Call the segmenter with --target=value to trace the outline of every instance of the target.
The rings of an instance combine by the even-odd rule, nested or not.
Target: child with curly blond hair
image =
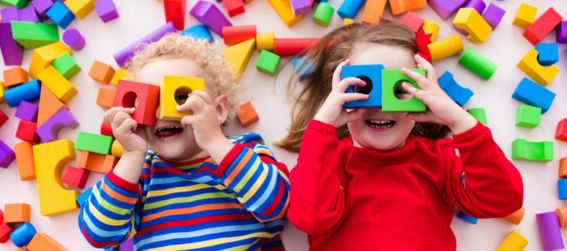
[[[204,41],[172,34],[138,51],[125,68],[131,73],[130,79],[137,82],[157,84],[166,76],[198,77],[205,79],[205,91],[192,91],[187,95],[176,95],[179,111],[191,110],[194,114],[185,116],[179,121],[158,120],[154,126],[138,125],[131,115],[136,108],[113,107],[104,114],[104,121],[111,125],[115,137],[123,147],[124,153],[114,169],[96,184],[91,195],[81,209],[78,220],[80,229],[90,244],[96,247],[111,247],[116,246],[128,239],[133,237],[136,250],[180,250],[199,249],[220,250],[229,249],[244,250],[283,249],[279,235],[283,227],[283,220],[289,199],[289,184],[285,165],[277,161],[258,134],[248,133],[232,138],[225,137],[221,127],[227,120],[228,114],[235,102],[236,84],[225,61],[215,46]]]

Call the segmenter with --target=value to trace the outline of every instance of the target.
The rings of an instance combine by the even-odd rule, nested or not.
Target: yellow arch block
[[[558,67],[554,65],[550,66],[544,66],[540,65],[537,59],[538,53],[535,49],[531,49],[521,60],[516,66],[525,72],[528,76],[539,84],[545,86],[551,82],[560,71]]]
[[[231,71],[234,78],[239,77],[244,70],[254,50],[255,39],[251,39],[224,49],[223,54],[225,59],[230,65]]]
[[[467,38],[470,42],[475,43],[484,43],[488,38],[492,31],[492,28],[480,14],[473,8],[461,8],[458,12],[453,21],[453,25],[458,28],[467,32],[468,34]]]
[[[432,62],[437,61],[457,54],[463,50],[463,41],[459,35],[455,34],[453,36],[443,39],[437,41],[429,44],[428,47],[430,51]]]
[[[522,235],[517,232],[513,230],[512,230],[496,249],[496,251],[520,251],[524,249],[527,245],[528,241]]]
[[[191,111],[185,112],[180,112],[176,111],[176,107],[179,105],[176,100],[176,96],[176,92],[180,91],[177,95],[181,94],[183,95],[191,93],[193,91],[199,90],[203,91],[205,86],[205,81],[201,78],[182,77],[170,76],[165,76],[161,84],[160,97],[160,113],[159,118],[163,120],[175,120],[179,121],[184,116],[193,114]]]

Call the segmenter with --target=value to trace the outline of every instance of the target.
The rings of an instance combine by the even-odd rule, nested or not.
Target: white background
[[[483,81],[457,64],[457,56],[435,63],[439,75],[449,68],[454,74],[458,82],[476,92],[466,107],[483,107],[487,109],[488,122],[496,140],[507,155],[511,156],[511,143],[517,136],[532,141],[554,140],[556,123],[566,116],[567,53],[565,45],[560,46],[560,61],[557,65],[563,70],[547,88],[558,94],[550,110],[543,116],[541,125],[534,129],[517,128],[514,123],[516,109],[520,103],[510,98],[516,85],[526,75],[516,67],[517,63],[532,46],[522,35],[522,30],[512,24],[513,15],[520,1],[485,1],[495,2],[507,11],[503,20],[485,44],[473,45],[463,38],[466,47],[473,47],[498,65],[498,69],[490,81]],[[78,131],[98,132],[103,110],[96,105],[96,96],[100,85],[89,78],[87,72],[94,59],[116,65],[111,54],[164,24],[163,9],[160,2],[149,0],[117,0],[116,4],[121,17],[105,25],[94,12],[82,20],[75,20],[70,26],[78,29],[86,38],[86,47],[73,55],[83,69],[71,80],[80,92],[69,102],[69,107],[81,124],[77,130],[64,129],[59,135],[74,140]],[[556,185],[559,159],[566,155],[567,143],[555,140],[555,160],[545,163],[515,161],[524,178],[526,216],[518,227],[499,219],[481,220],[474,226],[456,219],[452,225],[458,244],[458,250],[493,250],[510,230],[514,229],[530,240],[526,250],[542,250],[535,218],[535,213],[551,211],[565,204],[557,198]],[[287,59],[281,62],[279,76],[275,78],[256,71],[255,64],[258,53],[254,53],[243,75],[241,101],[251,99],[260,116],[260,122],[244,130],[236,123],[231,123],[226,132],[231,135],[249,130],[260,133],[269,144],[277,157],[291,168],[295,165],[296,155],[274,147],[272,143],[284,136],[286,128],[289,124],[290,101],[286,97],[285,87],[290,75],[290,66]],[[70,250],[92,250],[77,228],[77,211],[51,217],[44,217],[39,214],[36,183],[20,181],[15,162],[7,169],[0,169],[0,208],[6,203],[26,202],[32,205],[31,222],[38,231],[47,233]],[[337,14],[327,28],[315,24],[309,15],[290,30],[285,26],[265,0],[255,0],[245,6],[246,12],[231,19],[237,25],[256,24],[259,32],[275,32],[277,37],[318,37],[343,23]],[[15,110],[2,103],[0,109],[9,115],[10,119],[0,130],[0,138],[11,147],[19,141],[15,136],[18,119],[13,116]],[[287,250],[307,250],[307,237],[288,223],[283,235]],[[423,17],[433,20],[442,27],[438,38],[443,38],[456,33],[449,21],[444,22],[428,7],[416,12]],[[538,7],[538,16],[551,6],[567,18],[567,1],[544,1],[528,0],[524,1]],[[87,186],[92,186],[102,175],[91,174]],[[0,244],[0,250],[15,250],[13,243]],[[199,23],[187,14],[186,27]],[[31,52],[26,53],[23,65],[28,69]],[[337,8],[342,1],[330,0],[330,4]],[[187,13],[196,0],[188,0]],[[545,41],[556,41],[553,32]]]

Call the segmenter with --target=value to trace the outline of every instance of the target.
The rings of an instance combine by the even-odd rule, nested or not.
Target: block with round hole
[[[366,84],[364,87],[354,86],[347,88],[346,92],[351,93],[356,92],[368,94],[369,96],[367,100],[363,100],[353,101],[345,103],[344,108],[376,108],[382,106],[382,90],[381,88],[383,65],[373,64],[375,65],[347,65],[342,67],[341,78],[343,79],[353,77],[363,80]]]
[[[404,74],[398,69],[386,69],[382,71],[382,111],[387,112],[425,112],[427,108],[423,102],[415,97],[411,97],[406,99],[400,99],[396,94],[396,89],[398,89],[403,82],[407,82],[413,85],[414,87],[419,88],[418,84],[412,79]],[[412,69],[412,71],[425,76],[426,74],[426,69]]]
[[[183,112],[177,112],[176,106],[184,104],[188,94],[196,90],[204,90],[205,84],[204,80],[201,78],[181,77],[173,76],[165,76],[161,84],[160,101],[160,108],[159,119],[166,120],[174,120],[179,121],[184,116],[193,114],[191,111]]]
[[[132,118],[142,125],[154,125],[156,122],[156,118],[155,113],[158,107],[160,86],[156,85],[124,80],[120,80],[117,86],[114,104],[115,107],[136,107],[135,111],[131,114]]]

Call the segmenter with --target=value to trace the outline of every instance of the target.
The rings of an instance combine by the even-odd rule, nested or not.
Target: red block
[[[166,19],[166,23],[171,22],[172,22],[176,29],[180,30],[184,30],[185,26],[186,1],[187,0],[163,0],[165,15]]]
[[[257,33],[256,25],[247,25],[245,26],[224,26],[222,29],[222,36],[224,40],[225,44],[229,45],[236,44],[255,38]]]
[[[289,56],[298,54],[306,50],[316,44],[319,40],[319,38],[277,38],[274,42],[274,53],[280,56]]]
[[[13,229],[11,226],[6,223],[0,223],[0,243],[5,243],[10,239],[10,235]]]
[[[134,120],[143,125],[155,125],[156,121],[156,113],[159,103],[159,95],[160,87],[156,85],[140,83],[126,80],[120,80],[117,87],[114,106],[123,107],[136,107],[135,111],[131,115]]]
[[[89,171],[84,169],[72,166],[69,165],[64,172],[61,180],[63,184],[65,184],[71,187],[78,189],[84,189],[87,180],[89,176]]]
[[[563,119],[557,124],[557,126],[555,136],[555,138],[560,140],[567,141],[567,118]]]
[[[4,223],[3,222],[4,215],[2,210],[0,208],[0,223]]]
[[[5,114],[0,110],[0,127],[8,120],[8,116]]]
[[[20,120],[17,130],[16,135],[16,137],[24,141],[33,142],[31,143],[38,142],[38,138],[36,135],[36,123],[31,122],[23,120]]]
[[[224,5],[227,11],[229,16],[232,17],[245,12],[243,0],[223,0]]]
[[[537,19],[537,20],[527,27],[523,34],[525,38],[534,45],[538,44],[542,40],[544,39],[546,35],[550,33],[557,25],[559,25],[562,20],[562,16],[558,13],[551,7]]]
[[[102,122],[104,123],[101,123],[100,132],[102,135],[106,135],[109,136],[114,137],[112,129],[110,125],[106,123]]]

